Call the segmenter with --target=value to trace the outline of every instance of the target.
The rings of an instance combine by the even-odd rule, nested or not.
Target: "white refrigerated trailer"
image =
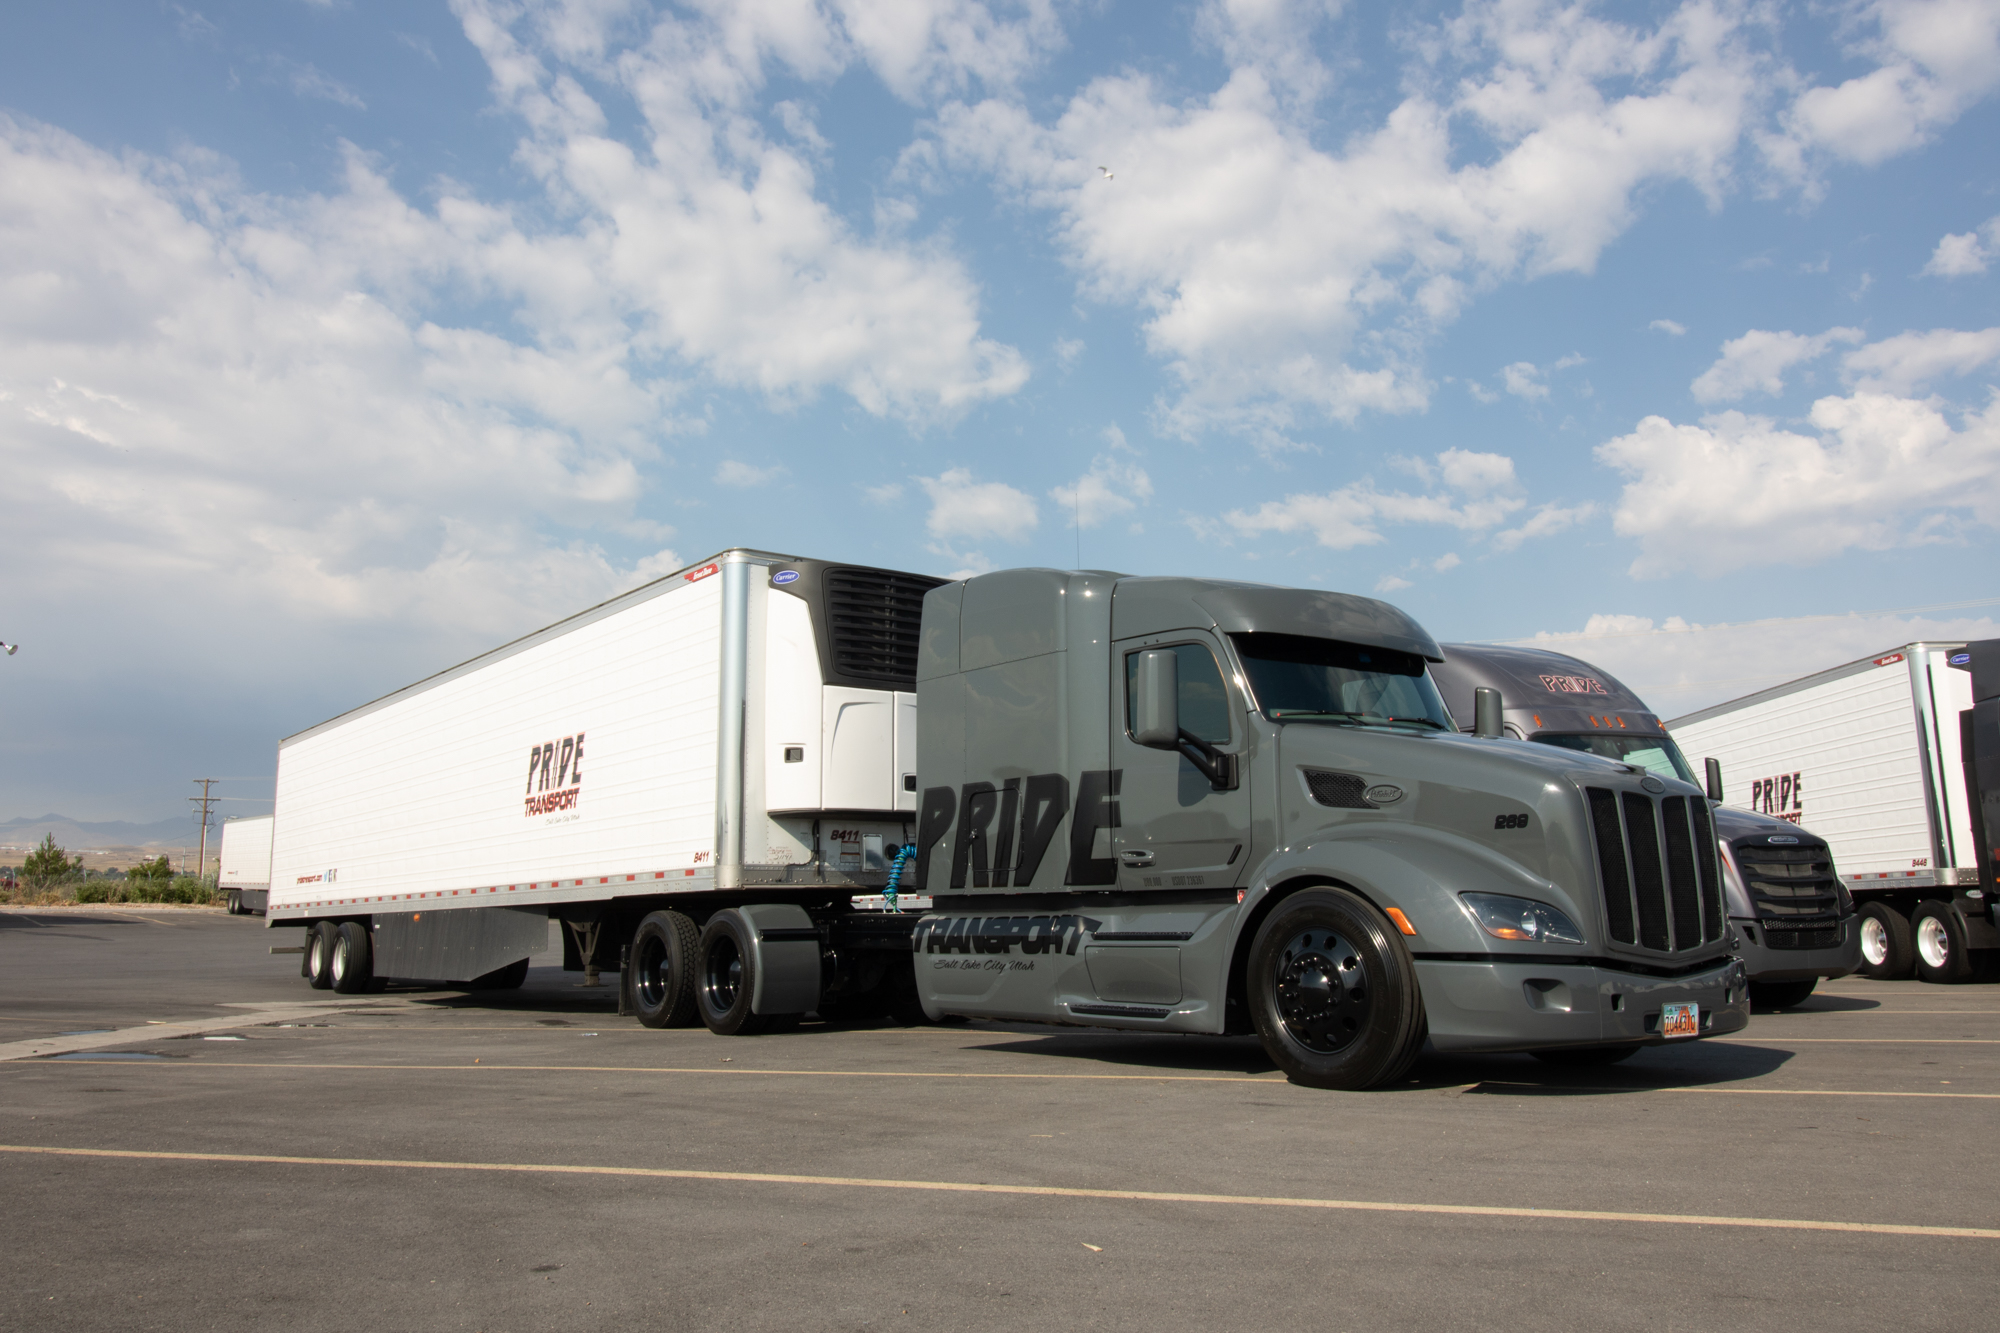
[[[1672,720],[1666,725],[1684,753],[1721,762],[1729,804],[1801,825],[1828,843],[1843,880],[1860,908],[1864,975],[1958,980],[1968,973],[1967,951],[2000,947],[1988,894],[1981,888],[1960,716],[1974,706],[1964,643],[1915,642]]]
[[[829,969],[822,997],[916,1007],[914,995],[883,996],[882,952],[908,954],[912,918],[880,910],[894,855],[907,841],[916,806],[914,669],[923,595],[940,579],[733,549],[286,739],[279,746],[268,924],[309,927],[303,972],[315,985],[355,991],[377,977],[517,986],[558,920],[567,968],[621,970],[628,1001],[643,1021],[661,1026],[730,1019],[698,1010],[689,967],[697,921],[744,933],[745,988],[756,986],[760,949],[817,945]],[[729,1009],[727,985],[707,1000]]]
[[[271,875],[273,816],[267,816],[225,819],[222,831],[217,884],[230,914],[248,914],[265,911]]]

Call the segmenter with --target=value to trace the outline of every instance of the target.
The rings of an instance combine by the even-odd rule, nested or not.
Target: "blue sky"
[[[771,0],[764,4],[270,3],[13,6],[0,24],[0,441],[8,463],[6,726],[0,813],[156,820],[179,809],[189,777],[220,774],[253,799],[281,736],[724,546],[746,545],[948,574],[1027,563],[1202,574],[1375,593],[1408,608],[1442,639],[1545,640],[1616,672],[1668,716],[1912,638],[1996,636],[2000,341],[2000,0],[1592,5]]]

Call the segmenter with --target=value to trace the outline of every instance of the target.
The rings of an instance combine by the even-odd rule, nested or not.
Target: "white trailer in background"
[[[266,907],[271,876],[273,816],[229,818],[223,824],[219,857],[218,886],[230,914],[250,914],[263,912]]]
[[[907,953],[911,917],[875,910],[916,811],[914,665],[923,594],[939,579],[733,549],[282,741],[278,759],[269,925],[310,926],[303,972],[315,985],[357,990],[374,977],[516,986],[560,920],[567,968],[621,970],[640,1019],[664,1026],[698,1019],[691,972],[696,929],[744,933],[744,987],[753,987],[760,949],[823,947],[830,969],[818,997],[833,1002],[874,991],[885,972],[870,952]],[[699,1018],[732,1023],[726,977]],[[874,999],[915,1010],[914,995]],[[781,1010],[763,995],[755,1015]]]
[[[1962,743],[1961,715],[1974,705],[1965,644],[1916,642],[1681,717],[1665,724],[1686,755],[1716,759],[1722,765],[1729,804],[1802,825],[1829,844],[1840,875],[1861,909],[1864,974],[1888,979],[1919,974],[1934,981],[1965,970],[1964,950],[2000,947],[1989,898],[1981,888]],[[1963,932],[1956,966],[1928,963],[1917,946],[1924,920],[1948,908]]]

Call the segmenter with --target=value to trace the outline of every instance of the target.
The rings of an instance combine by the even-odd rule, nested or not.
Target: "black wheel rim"
[[[741,988],[743,972],[742,958],[734,940],[725,935],[719,935],[713,942],[708,952],[704,974],[704,989],[710,1009],[716,1013],[726,1013],[734,1008]]]
[[[1368,1024],[1372,1001],[1357,950],[1338,933],[1315,928],[1298,934],[1280,951],[1272,980],[1278,1017],[1292,1040],[1314,1053],[1334,1055],[1361,1037]]]
[[[658,1008],[665,1003],[668,991],[665,943],[656,936],[649,936],[639,942],[635,967],[637,987],[640,1003],[649,1010]]]

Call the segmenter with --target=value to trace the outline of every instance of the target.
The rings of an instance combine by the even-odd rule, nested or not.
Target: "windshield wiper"
[[[1307,710],[1277,709],[1272,711],[1272,716],[1278,720],[1301,719],[1345,719],[1373,725],[1404,723],[1425,725],[1441,731],[1450,730],[1442,724],[1428,718],[1400,718],[1357,711]]]

